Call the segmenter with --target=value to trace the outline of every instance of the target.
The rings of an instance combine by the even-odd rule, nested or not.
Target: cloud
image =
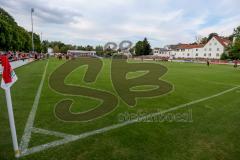
[[[35,32],[39,33],[42,32],[44,39],[53,40],[60,40],[66,43],[70,43],[83,45],[88,44],[94,45],[103,44],[109,41],[114,41],[119,42],[122,40],[130,40],[135,42],[147,36],[153,46],[163,46],[167,44],[182,42],[192,42],[195,36],[199,34],[205,36],[212,32],[217,32],[226,35],[231,33],[233,29],[239,25],[240,19],[238,12],[239,0],[215,0],[207,1],[197,0],[193,1],[185,0],[178,1],[170,0],[148,1],[149,0],[130,0],[126,1],[122,0],[115,1],[109,0],[64,0],[60,1],[56,0],[20,0],[0,0],[0,5],[14,16],[18,24],[30,30],[31,29],[30,16],[30,8],[35,8],[34,19],[34,24]]]
[[[235,28],[240,25],[240,16],[232,16],[234,17],[229,17],[225,19],[220,20],[218,23],[212,25],[201,29],[196,32],[200,35],[204,35],[205,36],[209,35],[209,33],[215,32],[220,34],[224,36],[227,36],[233,33],[233,28]]]
[[[48,2],[46,1],[38,1],[24,0],[20,1],[14,0],[10,0],[4,1],[0,1],[0,4],[7,7],[11,9],[12,13],[13,11],[15,15],[16,14],[19,12],[24,14],[28,14],[30,13],[30,9],[33,8],[35,9],[35,16],[43,23],[50,23],[63,24],[73,22],[75,17],[81,17],[82,15],[79,11],[74,9],[75,8],[70,8],[62,6],[61,5],[57,7],[52,5],[48,5]],[[56,5],[59,5],[57,2]],[[17,10],[16,8],[17,5]]]

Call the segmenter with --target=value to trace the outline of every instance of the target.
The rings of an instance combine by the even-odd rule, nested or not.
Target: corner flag
[[[12,102],[10,88],[17,80],[17,77],[15,73],[12,69],[7,56],[1,56],[2,68],[3,66],[2,79],[1,86],[5,91],[6,100],[7,104],[9,119],[10,126],[12,138],[14,150],[15,152],[15,157],[19,157],[20,156],[20,152],[18,146],[16,131],[14,119],[12,104]]]
[[[3,70],[2,74],[2,78],[1,87],[4,89],[10,88],[17,80],[17,77],[15,73],[12,69],[7,57],[8,56],[2,56],[1,58]]]

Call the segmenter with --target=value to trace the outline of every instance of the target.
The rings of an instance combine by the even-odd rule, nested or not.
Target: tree
[[[70,46],[68,45],[63,45],[65,46],[61,46],[59,50],[59,52],[63,53],[67,53],[68,50],[70,50]]]
[[[236,38],[235,41],[240,41],[240,26],[236,27],[238,28],[235,28],[232,35]]]
[[[0,33],[0,44],[1,44],[0,48],[3,49],[4,49],[4,47],[6,43],[5,34],[4,33]]]
[[[240,41],[238,41],[236,40],[235,44],[234,44],[231,46],[230,47],[228,50],[229,54],[229,57],[232,59],[236,59],[234,60],[239,59],[240,59]]]
[[[228,50],[229,56],[231,59],[240,59],[240,26],[238,26],[238,27],[234,29],[233,34],[229,36],[229,37],[233,39],[234,36],[236,38],[234,43],[231,45],[230,46],[227,50]]]
[[[207,37],[203,37],[200,42],[202,44],[206,44],[208,42],[208,38]]]
[[[42,50],[42,46],[40,38],[40,36],[35,33],[33,34],[34,46],[34,50],[37,52],[41,52]],[[32,33],[33,32],[29,32],[30,36]]]
[[[218,33],[210,33],[207,40],[208,42],[211,38],[212,39],[213,36],[218,36]]]
[[[144,40],[142,41],[138,41],[135,46],[135,51],[136,55],[149,55],[152,51],[151,47],[147,39],[148,38],[144,38]]]
[[[130,48],[129,52],[133,55],[134,53],[135,47],[131,47],[133,48]]]
[[[234,29],[233,33],[228,37],[229,39],[229,40],[233,41],[234,37],[237,39],[240,39],[240,26],[238,26],[238,27]]]
[[[99,45],[95,47],[96,54],[100,56],[103,56],[104,54],[104,50],[102,46]]]
[[[49,42],[46,40],[45,39],[42,43],[42,51],[43,53],[47,53],[49,46]]]
[[[138,55],[144,55],[143,42],[142,41],[138,41],[135,46],[135,51],[136,55],[140,56]]]
[[[80,50],[85,50],[85,47],[81,46],[78,46],[77,49]]]
[[[228,54],[224,52],[221,56],[220,59],[223,60],[229,59],[229,58]]]
[[[152,51],[151,47],[147,39],[148,38],[144,38],[143,43],[144,51],[144,55],[149,55]]]
[[[9,15],[6,11],[1,8],[0,9],[0,49],[2,50],[9,51],[7,50],[19,51],[23,51],[27,52],[30,50],[31,46],[31,38],[28,32],[23,28],[17,25],[17,24],[11,15]]]
[[[57,44],[55,47],[54,45],[53,52],[55,53],[59,53],[59,48]]]
[[[233,35],[237,37],[238,38],[240,38],[240,26],[238,26],[238,27],[234,29]]]
[[[93,51],[94,49],[92,46],[88,45],[85,47],[85,50],[89,51]]]

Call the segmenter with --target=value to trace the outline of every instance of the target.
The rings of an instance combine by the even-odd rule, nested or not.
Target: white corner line
[[[136,123],[147,118],[149,118],[161,115],[161,114],[166,113],[173,111],[190,106],[191,105],[205,101],[222,95],[232,91],[238,89],[240,86],[236,86],[236,87],[226,90],[210,96],[200,99],[196,100],[183,104],[179,105],[169,109],[167,109],[161,112],[153,113],[149,114],[145,116],[121,123],[109,126],[103,128],[88,132],[80,134],[80,135],[65,137],[64,139],[58,140],[45,144],[37,146],[27,149],[23,152],[22,151],[21,157],[28,155],[45,150],[49,148],[55,147],[60,145],[75,141],[81,139],[87,138],[87,137],[103,133],[114,129],[129,125],[135,123]]]
[[[43,134],[50,135],[58,137],[66,138],[75,137],[75,135],[67,134],[60,132],[52,131],[44,129],[38,128],[33,127],[32,130],[33,133],[38,133]]]
[[[45,66],[44,73],[43,73],[41,81],[36,94],[33,105],[26,124],[25,126],[24,133],[21,140],[20,145],[20,150],[23,151],[27,149],[28,147],[29,142],[31,137],[32,128],[33,126],[36,113],[40,98],[42,90],[42,89],[46,75],[46,73],[48,65],[49,60],[47,60],[47,62]]]

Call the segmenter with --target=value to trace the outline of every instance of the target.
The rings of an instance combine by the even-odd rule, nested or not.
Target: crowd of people
[[[31,54],[27,53],[17,52],[7,51],[9,52],[0,52],[0,55],[6,55],[8,57],[9,61],[14,61],[23,60],[24,61],[26,59],[31,58]]]
[[[233,60],[232,63],[233,63],[233,67],[236,68],[239,66],[240,62],[240,60]],[[209,67],[212,62],[209,60],[207,60],[206,63],[208,67]],[[218,63],[214,63],[212,64],[216,64]]]
[[[45,54],[37,53],[33,53],[29,52],[31,53],[15,52],[10,51],[6,52],[0,51],[0,63],[1,61],[1,55],[3,55],[7,56],[10,62],[17,61],[21,60],[24,61],[27,59],[31,58],[37,60],[45,58]]]
[[[64,58],[67,60],[76,58],[76,55],[74,54],[68,54],[58,53],[53,55],[56,57],[60,60],[62,60]]]

